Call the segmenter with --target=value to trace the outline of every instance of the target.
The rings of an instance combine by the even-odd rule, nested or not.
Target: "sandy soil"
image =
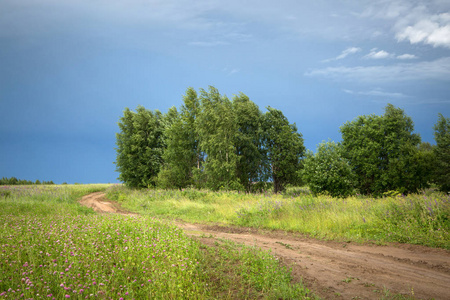
[[[290,267],[295,281],[301,281],[316,294],[325,299],[379,299],[384,296],[384,289],[388,289],[391,294],[398,293],[413,296],[417,299],[450,299],[450,251],[406,244],[392,244],[385,246],[314,240],[300,235],[278,231],[262,231],[249,228],[240,228],[192,224],[181,222],[175,222],[178,226],[184,229],[187,234],[195,237],[205,244],[212,245],[221,239],[227,239],[235,242],[270,250],[286,265]],[[93,208],[96,212],[125,213],[116,203],[106,200],[103,193],[95,193],[83,197],[80,203]]]

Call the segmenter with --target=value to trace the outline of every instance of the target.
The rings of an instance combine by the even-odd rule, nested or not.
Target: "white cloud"
[[[440,13],[442,14],[428,15],[423,15],[419,17],[421,18],[410,23],[413,23],[406,26],[399,26],[401,27],[396,34],[396,38],[400,41],[408,40],[411,44],[424,43],[436,47],[440,46],[450,48],[450,13]]]
[[[370,53],[364,56],[364,58],[371,59],[382,59],[392,57],[392,54],[389,53],[383,50],[377,51],[377,49],[375,48],[373,49],[372,49]]]
[[[403,55],[399,55],[395,58],[402,60],[406,60],[415,59],[419,58],[415,55],[411,54],[401,54]]]
[[[386,92],[381,89],[376,89],[368,91],[356,91],[345,89],[343,89],[344,92],[350,94],[354,95],[371,96],[379,97],[394,98],[403,98],[410,97],[402,93],[394,92]]]
[[[323,62],[328,62],[336,60],[340,60],[343,59],[349,55],[354,54],[361,51],[362,49],[358,47],[349,47],[341,52],[341,54],[334,58],[323,60]]]
[[[231,44],[236,44],[242,41],[272,39],[282,43],[287,39],[291,41],[305,37],[329,41],[344,40],[351,44],[362,43],[368,40],[380,40],[395,34],[399,41],[406,41],[450,47],[450,17],[448,12],[449,0],[386,0],[334,1],[330,0],[318,1],[299,1],[287,0],[275,3],[269,0],[251,0],[247,1],[229,0],[225,5],[219,1],[203,0],[194,1],[186,0],[165,1],[161,0],[68,0],[64,1],[52,0],[2,0],[0,4],[0,36],[11,37],[23,36],[29,40],[44,35],[59,34],[66,37],[72,34],[102,38],[101,34],[113,30],[117,31],[103,38],[127,36],[129,32],[143,33],[135,38],[136,41],[145,40],[142,36],[162,36],[173,41],[179,40],[185,44],[191,41],[198,46],[211,46],[216,38]],[[336,57],[325,61],[340,60],[361,50],[356,47],[350,47]],[[187,37],[193,33],[195,38]]]
[[[384,50],[379,50],[376,48],[372,48],[374,49],[371,49],[369,54],[366,55],[362,58],[369,59],[378,59],[395,58],[401,60],[406,60],[417,59],[417,56],[410,54],[395,55],[394,53],[390,53]],[[357,53],[361,51],[362,51],[362,49],[357,47],[350,47],[346,49],[340,54],[340,55],[334,58],[324,60],[321,62],[328,62],[342,59],[348,56],[349,55]]]
[[[417,0],[413,1],[407,0],[373,0],[358,16],[368,21],[373,20],[383,20],[384,24],[377,24],[387,30],[391,29],[399,42],[403,41],[407,41],[413,44],[423,43],[435,47],[443,47],[450,48],[450,1],[446,0]]]
[[[380,66],[332,67],[318,69],[314,69],[305,73],[304,76],[317,77],[323,77],[338,81],[378,82],[392,82],[418,80],[430,80],[450,81],[450,57],[444,57],[433,61],[429,61],[414,63],[399,63],[391,65]]]
[[[345,49],[340,55],[335,58],[337,60],[342,59],[346,57],[351,54],[354,54],[361,51],[363,49],[356,47],[352,47]]]

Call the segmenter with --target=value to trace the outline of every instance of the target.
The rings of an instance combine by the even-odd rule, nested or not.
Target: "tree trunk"
[[[278,178],[274,176],[273,178],[274,192],[274,193],[278,194],[276,193],[281,193],[284,189],[284,187],[282,183],[279,179],[280,178]]]

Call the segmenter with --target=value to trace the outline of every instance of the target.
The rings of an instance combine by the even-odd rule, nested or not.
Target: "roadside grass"
[[[2,206],[0,214],[12,214],[21,213],[19,214],[34,213],[40,215],[52,215],[60,213],[71,214],[89,214],[94,212],[80,205],[76,202],[84,195],[95,192],[104,191],[112,185],[108,184],[98,184],[80,185],[33,185],[11,186],[0,186],[0,199]]]
[[[149,216],[130,216],[93,213],[92,209],[83,208],[76,202],[82,195],[107,189],[126,191],[119,186],[95,185],[79,185],[75,186],[29,187],[0,187],[0,289],[0,297],[8,299],[62,299],[66,298],[85,299],[93,298],[114,299],[316,299],[302,284],[292,284],[288,270],[282,268],[275,257],[268,252],[227,242],[217,247],[208,247],[185,235],[182,230],[168,223]]]
[[[272,256],[269,252],[263,251],[255,247],[250,247],[227,240],[222,240],[220,244],[217,242],[215,247],[200,246],[204,251],[204,262],[208,267],[205,271],[205,276],[212,282],[216,282],[218,287],[215,297],[227,299],[320,299],[299,283],[295,284],[291,284],[292,279],[289,271],[285,267],[281,267],[276,257]]]
[[[390,196],[375,198],[358,195],[342,199],[325,196],[314,196],[303,188],[291,188],[280,196],[268,192],[257,194],[248,194],[236,192],[216,192],[188,189],[180,191],[168,190],[135,190],[120,186],[108,189],[108,198],[119,201],[127,209],[147,215],[179,219],[191,222],[212,223],[297,232],[317,238],[361,242],[373,241],[378,243],[391,242],[408,243],[450,249],[450,195],[428,190],[418,194]]]

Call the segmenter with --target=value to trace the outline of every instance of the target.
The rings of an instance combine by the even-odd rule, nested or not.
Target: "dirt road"
[[[106,198],[104,192],[95,192],[97,193],[92,193],[85,196],[79,201],[80,204],[87,207],[92,208],[95,212],[104,213],[133,214],[135,213],[128,212],[122,209],[119,204],[107,199]]]
[[[413,296],[418,299],[450,299],[450,251],[419,246],[403,244],[384,246],[343,243],[317,240],[279,231],[269,231],[265,232],[247,228],[235,228],[184,223],[176,222],[178,226],[184,229],[188,235],[195,236],[202,242],[211,245],[222,239],[228,239],[236,242],[271,250],[286,265],[290,267],[295,281],[301,281],[316,294],[326,299],[379,299],[385,295],[384,289],[388,289],[391,294],[398,293]],[[88,206],[99,212],[126,213],[116,204],[105,199],[103,193],[96,193],[84,196],[80,203]]]

